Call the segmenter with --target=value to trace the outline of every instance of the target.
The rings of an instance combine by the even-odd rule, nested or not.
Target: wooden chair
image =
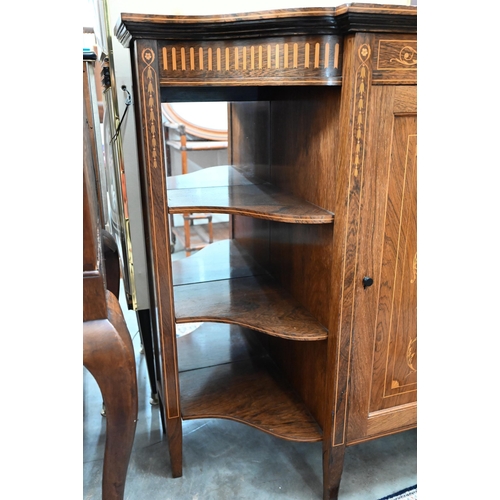
[[[106,272],[103,260],[102,239],[94,168],[93,164],[91,142],[84,99],[83,114],[83,285],[83,364],[94,377],[101,391],[106,411],[106,438],[103,469],[102,492],[102,500],[123,500],[127,470],[134,440],[138,410],[138,399],[135,357],[132,341],[119,304],[117,297],[106,288]]]
[[[168,104],[163,103],[162,110],[164,122],[166,149],[167,175],[172,175],[172,166],[170,148],[180,152],[181,158],[181,171],[183,175],[188,173],[188,152],[222,150],[228,148],[227,131],[220,131],[203,127],[187,122]],[[177,238],[181,239],[187,256],[190,256],[193,251],[199,250],[213,242],[213,228],[212,213],[183,213],[183,232],[177,230],[173,223],[173,216],[170,217],[172,243],[175,245]],[[206,220],[208,225],[208,235],[193,223],[197,220]],[[192,230],[196,232],[202,243],[197,245],[192,245],[191,234]],[[170,134],[173,130],[179,138],[171,139]]]

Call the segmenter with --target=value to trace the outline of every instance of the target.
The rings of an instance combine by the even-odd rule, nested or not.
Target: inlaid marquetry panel
[[[375,38],[374,49],[376,63],[373,70],[373,83],[416,83],[417,73],[417,41],[415,36],[405,36],[389,37],[380,35]]]
[[[366,105],[365,138],[362,167],[359,172],[361,197],[357,217],[359,231],[353,235],[359,243],[349,260],[354,262],[354,283],[356,288],[352,305],[353,323],[351,350],[347,353],[351,362],[350,371],[347,440],[351,444],[416,425],[417,369],[417,238],[417,90],[415,85],[370,85]],[[366,65],[372,76],[374,66]],[[365,282],[364,277],[372,278],[372,284]],[[373,48],[371,41],[363,40]],[[336,223],[341,216],[336,213]],[[359,102],[359,93],[355,102]]]
[[[340,84],[341,70],[341,38],[336,36],[303,36],[245,40],[162,43],[160,51],[160,72],[161,85],[192,85],[196,84],[213,85],[237,84],[241,85],[274,84]]]
[[[404,115],[395,117],[397,133],[394,138],[387,192],[385,224],[379,283],[379,301],[374,337],[376,341],[374,357],[375,365],[379,367],[377,376],[379,383],[373,385],[370,412],[388,407],[392,404],[390,400],[395,396],[416,392],[417,378],[417,324],[416,317],[417,299],[416,178],[417,148],[417,136],[407,131],[417,128],[414,124],[415,116]]]

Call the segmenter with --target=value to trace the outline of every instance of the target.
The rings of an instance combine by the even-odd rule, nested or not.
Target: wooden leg
[[[158,401],[160,417],[161,418],[162,430],[165,435],[166,433],[166,425],[165,408],[162,401],[161,397],[158,397]]]
[[[337,500],[343,468],[345,451],[345,445],[340,445],[333,447],[324,444],[323,455],[323,500]]]
[[[146,363],[151,389],[151,404],[158,404],[158,399],[156,377],[154,353],[153,340],[151,322],[150,313],[149,309],[137,310],[137,316],[141,341],[144,348],[144,352],[146,359]]]
[[[169,447],[169,452],[171,461],[172,477],[176,478],[182,476],[182,422],[181,418],[174,418],[172,419],[167,419],[166,424]]]
[[[119,300],[120,280],[120,276],[121,274],[118,248],[114,239],[110,233],[104,230],[101,230],[101,236],[103,255],[105,263],[106,283],[107,289],[113,293]]]
[[[185,240],[185,250],[186,256],[190,256],[191,254],[191,250],[190,229],[190,225],[189,214],[184,214],[184,228],[185,236],[184,234]]]
[[[127,471],[133,444],[137,420],[138,406],[137,384],[135,358],[132,341],[116,296],[108,291],[106,295],[109,318],[83,322],[83,364],[94,377],[101,391],[106,409],[106,437],[103,472],[102,500],[123,500]]]
[[[210,215],[206,218],[208,219],[209,239],[209,244],[213,243],[213,228],[212,215]]]

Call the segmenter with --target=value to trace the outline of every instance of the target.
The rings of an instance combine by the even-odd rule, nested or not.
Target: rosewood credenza
[[[134,100],[139,133],[141,186],[146,216],[155,352],[162,414],[168,438],[173,477],[182,475],[182,419],[221,417],[236,420],[288,440],[323,442],[324,500],[337,498],[346,446],[416,427],[416,294],[417,280],[416,215],[416,179],[417,13],[415,7],[362,4],[351,4],[333,8],[305,8],[210,16],[174,16],[122,14],[115,28],[116,37],[130,49],[134,80]],[[229,164],[178,177],[167,177],[161,114],[161,102],[218,100],[229,102]],[[187,258],[172,262],[170,254],[170,214],[189,213],[230,213],[232,239],[211,245]],[[188,336],[176,336],[177,324],[194,322],[203,324]]]

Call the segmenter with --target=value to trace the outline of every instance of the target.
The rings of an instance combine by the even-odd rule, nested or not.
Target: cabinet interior
[[[170,101],[228,100],[229,165],[209,168],[191,174],[167,178],[168,213],[206,212],[231,214],[231,240],[217,242],[184,259],[172,261],[172,281],[176,323],[202,323],[192,333],[177,338],[177,346],[182,415],[184,419],[216,417],[234,419],[286,439],[301,441],[321,441],[326,408],[325,385],[328,328],[330,319],[335,190],[335,145],[337,141],[340,87],[319,87],[162,88],[162,100]]]

